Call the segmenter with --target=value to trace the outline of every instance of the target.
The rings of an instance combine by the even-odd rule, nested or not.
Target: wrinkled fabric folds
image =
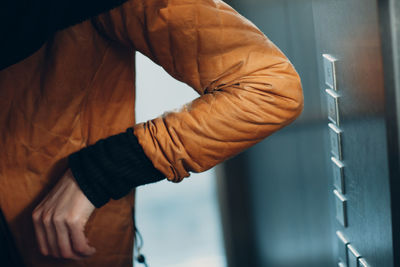
[[[134,132],[147,155],[158,169],[171,181],[178,182],[189,176],[191,172],[202,172],[253,145],[293,121],[302,112],[303,100],[300,78],[290,62],[276,46],[255,26],[222,1],[212,0],[169,0],[147,1],[129,1],[121,7],[99,17],[97,24],[103,33],[111,39],[128,47],[133,47],[160,65],[173,77],[189,85],[200,94],[200,97],[176,111],[167,112],[158,118],[135,125]],[[131,13],[137,16],[126,16]]]

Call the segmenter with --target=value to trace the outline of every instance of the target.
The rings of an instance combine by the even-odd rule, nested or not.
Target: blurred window
[[[226,262],[224,254],[222,234],[218,209],[216,183],[214,170],[209,171],[198,174],[194,174],[177,184],[166,181],[139,187],[136,196],[136,222],[144,240],[144,246],[142,252],[145,256],[150,267],[226,267]],[[199,96],[196,92],[185,84],[175,80],[160,67],[138,52],[136,58],[136,122],[142,122],[154,118],[169,110],[175,109]]]

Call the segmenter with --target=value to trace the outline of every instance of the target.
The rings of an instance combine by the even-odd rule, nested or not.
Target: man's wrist
[[[159,181],[166,177],[153,166],[152,162],[148,159],[134,134],[132,128],[128,128],[127,131],[101,140],[96,143],[68,156],[69,166],[77,182],[81,189],[87,197],[96,207],[101,207],[111,199],[118,199],[126,195],[134,188],[138,186]]]

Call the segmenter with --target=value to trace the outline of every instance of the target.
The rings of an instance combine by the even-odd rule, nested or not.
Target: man
[[[130,0],[122,5],[91,20],[59,32],[31,57],[0,72],[0,99],[3,108],[0,114],[1,137],[0,168],[0,204],[26,265],[31,266],[132,266],[133,223],[131,211],[134,205],[134,187],[166,178],[173,182],[179,182],[193,172],[202,172],[253,145],[291,122],[301,113],[303,102],[300,79],[293,67],[280,50],[251,23],[222,1],[214,0]],[[162,67],[175,78],[189,85],[201,95],[181,108],[144,123],[134,124],[134,51],[140,51]]]

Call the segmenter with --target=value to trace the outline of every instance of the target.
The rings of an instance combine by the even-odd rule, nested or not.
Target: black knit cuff
[[[118,199],[128,194],[134,187],[159,181],[166,177],[153,166],[152,162],[148,159],[134,134],[132,128],[128,128],[126,132],[103,139],[92,145],[72,154],[68,158],[69,162],[69,166],[77,182],[81,189],[87,197],[97,208],[102,206],[111,199]]]

